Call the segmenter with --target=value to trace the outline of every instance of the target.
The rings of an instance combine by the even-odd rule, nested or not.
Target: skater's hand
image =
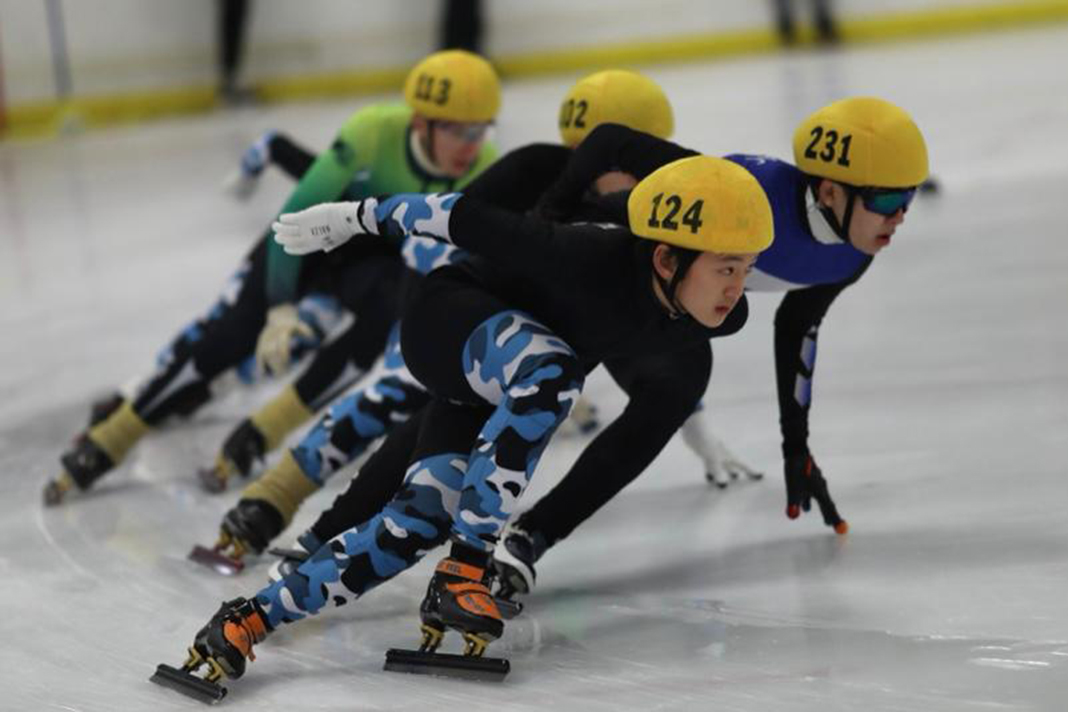
[[[708,434],[710,452],[706,462],[707,478],[721,488],[726,487],[730,480],[735,480],[743,476],[751,480],[759,480],[763,478],[763,472],[757,470],[742,461],[718,438],[711,434]]]
[[[848,523],[840,517],[833,501],[830,496],[826,481],[811,455],[807,453],[787,457],[784,468],[787,496],[786,516],[791,519],[796,519],[802,511],[807,512],[811,509],[811,500],[815,499],[819,507],[825,523],[841,535],[848,531]]]
[[[272,226],[276,242],[282,246],[287,254],[303,255],[318,251],[330,251],[346,243],[352,236],[362,234],[379,234],[374,212],[377,201],[372,197],[357,202],[324,203],[299,212],[282,214]]]
[[[258,337],[255,354],[257,366],[260,372],[276,375],[283,373],[288,367],[291,359],[291,347],[295,337],[315,338],[314,329],[300,319],[296,307],[288,303],[275,306],[268,312],[266,324]]]

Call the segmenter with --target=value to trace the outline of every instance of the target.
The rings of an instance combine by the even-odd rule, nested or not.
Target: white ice
[[[789,157],[792,128],[810,110],[844,94],[880,94],[909,109],[926,133],[942,194],[921,199],[869,273],[834,304],[821,332],[811,445],[853,530],[839,539],[813,513],[795,522],[784,518],[770,331],[778,296],[753,295],[751,323],[740,336],[716,344],[716,370],[708,404],[718,432],[740,456],[769,472],[763,483],[740,482],[721,492],[707,486],[698,462],[676,439],[643,477],[543,560],[537,593],[490,651],[510,657],[514,672],[500,685],[383,673],[384,649],[413,645],[429,561],[355,603],[279,631],[261,648],[246,677],[229,685],[228,709],[594,710],[1063,710],[1068,696],[1068,99],[1068,27],[905,44],[648,69],[676,104],[678,141],[714,154],[743,151]],[[180,663],[186,645],[223,598],[254,593],[265,579],[266,561],[237,578],[222,579],[184,560],[192,543],[209,543],[234,494],[214,498],[197,490],[192,471],[209,460],[228,428],[271,389],[234,394],[182,424],[150,437],[90,495],[44,511],[39,494],[94,398],[144,370],[171,333],[208,304],[284,198],[289,182],[272,174],[250,204],[234,204],[216,190],[246,144],[266,128],[279,127],[320,149],[359,101],[246,110],[0,147],[0,582],[0,709],[81,711],[198,709],[197,703],[146,681],[158,662]],[[556,106],[571,78],[508,83],[497,138],[504,148],[555,138]],[[577,454],[583,441],[567,439],[549,450],[526,502],[548,489]],[[621,395],[599,376],[588,390],[607,418],[621,409]],[[301,531],[342,484],[339,479],[305,506],[291,532]]]

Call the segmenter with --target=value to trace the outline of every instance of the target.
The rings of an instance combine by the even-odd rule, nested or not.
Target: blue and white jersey
[[[758,181],[765,191],[772,207],[775,233],[773,244],[758,257],[753,274],[747,279],[746,289],[754,291],[788,291],[818,284],[828,284],[846,281],[861,271],[870,257],[835,236],[815,237],[809,227],[804,198],[805,175],[796,167],[778,159],[755,155],[733,154],[724,157],[747,169]]]

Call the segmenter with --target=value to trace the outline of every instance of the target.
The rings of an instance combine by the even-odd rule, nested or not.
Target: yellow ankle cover
[[[261,478],[248,485],[241,493],[241,499],[256,499],[268,502],[280,512],[284,521],[284,525],[288,526],[300,504],[309,496],[319,489],[318,485],[304,474],[290,451],[287,451],[276,465],[268,470]]]
[[[125,400],[121,406],[110,416],[90,429],[88,437],[108,455],[114,465],[118,465],[132,446],[136,443],[149,431],[149,427],[134,410],[132,404],[129,400]]]
[[[314,415],[302,401],[298,395],[294,386],[290,385],[251,417],[252,422],[264,437],[267,451],[273,450],[279,446],[290,432],[306,422]]]

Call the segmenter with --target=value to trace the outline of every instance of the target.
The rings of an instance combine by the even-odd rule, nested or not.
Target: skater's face
[[[876,255],[879,251],[888,246],[895,231],[904,221],[906,212],[914,191],[886,191],[873,197],[857,195],[849,228],[850,243],[857,249],[867,255]],[[849,193],[844,186],[829,180],[822,180],[818,191],[821,204],[831,208],[840,224],[844,219],[850,198]],[[890,202],[890,208],[896,207],[895,203],[901,203],[900,207],[891,211],[879,203],[887,198]]]
[[[720,326],[743,295],[746,277],[751,271],[758,257],[758,253],[736,254],[724,254],[704,251],[692,264],[676,289],[676,299],[686,312],[702,325],[711,328]],[[668,282],[674,274],[677,263],[674,255],[665,245],[659,245],[653,253],[654,269]],[[658,291],[658,295],[665,302],[662,293]]]
[[[594,183],[594,191],[599,195],[606,195],[614,193],[633,189],[637,185],[638,181],[633,175],[619,171],[610,171],[599,176]]]
[[[452,178],[459,178],[466,175],[477,158],[488,133],[491,124],[483,122],[456,122],[440,120],[428,121],[422,119],[414,124],[424,145],[428,148],[430,157],[436,167],[444,174]]]

